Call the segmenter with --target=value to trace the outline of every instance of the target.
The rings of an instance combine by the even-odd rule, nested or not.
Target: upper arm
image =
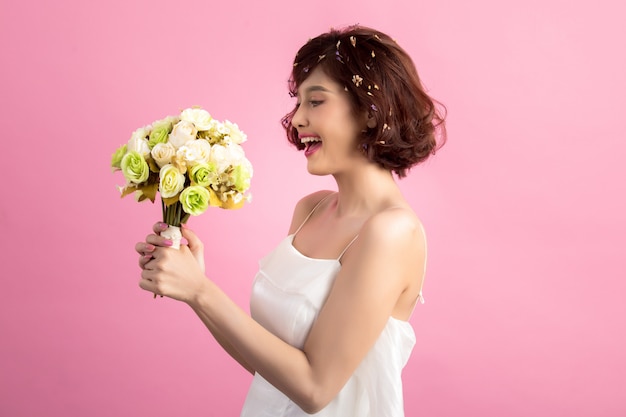
[[[406,210],[399,209],[379,214],[367,221],[349,253],[345,258],[328,298],[317,319],[305,343],[304,351],[311,364],[316,385],[321,389],[319,395],[323,402],[331,400],[346,382],[374,344],[388,321],[400,296],[411,284],[411,280],[422,279],[425,250],[425,240],[420,223],[414,215]]]

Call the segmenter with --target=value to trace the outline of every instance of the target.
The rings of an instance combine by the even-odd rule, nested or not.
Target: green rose
[[[245,192],[250,186],[250,182],[252,175],[252,166],[246,159],[242,164],[235,166],[231,174],[231,181],[235,189],[240,192]]]
[[[139,184],[147,180],[149,175],[149,168],[148,164],[142,155],[138,152],[134,151],[130,151],[124,155],[121,161],[121,169],[124,176],[128,182]]]
[[[124,144],[118,148],[112,156],[111,163],[112,170],[115,171],[121,169],[121,162],[127,150],[127,144]]]
[[[148,143],[151,150],[155,145],[159,143],[166,143],[168,139],[169,134],[172,129],[172,125],[171,120],[167,119],[163,119],[153,123],[151,131],[149,135],[149,139]]]
[[[200,186],[190,186],[183,190],[183,191],[180,195],[179,200],[181,203],[184,211],[189,214],[196,216],[203,213],[209,207],[210,195],[209,191],[205,188]]]
[[[215,164],[211,163],[200,163],[195,165],[191,168],[189,173],[191,181],[196,184],[203,187],[207,187],[214,183],[217,177],[216,168]]]
[[[167,164],[161,168],[159,175],[160,180],[159,187],[159,192],[163,198],[169,198],[174,197],[184,189],[185,177],[173,164]]]

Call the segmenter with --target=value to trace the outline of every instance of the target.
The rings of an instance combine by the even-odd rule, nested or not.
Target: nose
[[[305,127],[308,122],[307,121],[306,115],[302,105],[298,105],[294,113],[291,121],[292,127],[296,128],[296,129],[300,128]]]

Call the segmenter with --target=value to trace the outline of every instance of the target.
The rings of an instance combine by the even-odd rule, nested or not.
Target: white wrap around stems
[[[174,226],[169,225],[167,229],[166,229],[160,233],[161,236],[172,241],[173,245],[171,247],[175,249],[179,249],[182,237],[182,233],[181,232],[180,227]]]

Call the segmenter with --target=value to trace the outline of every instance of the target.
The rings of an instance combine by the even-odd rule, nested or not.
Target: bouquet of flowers
[[[146,200],[155,201],[157,191],[161,196],[163,219],[170,227],[161,234],[174,242],[173,247],[178,248],[181,240],[180,225],[188,220],[190,215],[199,215],[211,206],[226,209],[237,209],[250,199],[248,192],[253,171],[251,163],[246,158],[241,145],[247,138],[237,125],[227,120],[223,122],[213,119],[207,111],[200,108],[187,108],[177,116],[169,116],[133,131],[129,142],[118,148],[112,156],[111,165],[113,171],[121,171],[126,181],[124,187],[119,187],[122,197],[133,194],[139,202]]]

